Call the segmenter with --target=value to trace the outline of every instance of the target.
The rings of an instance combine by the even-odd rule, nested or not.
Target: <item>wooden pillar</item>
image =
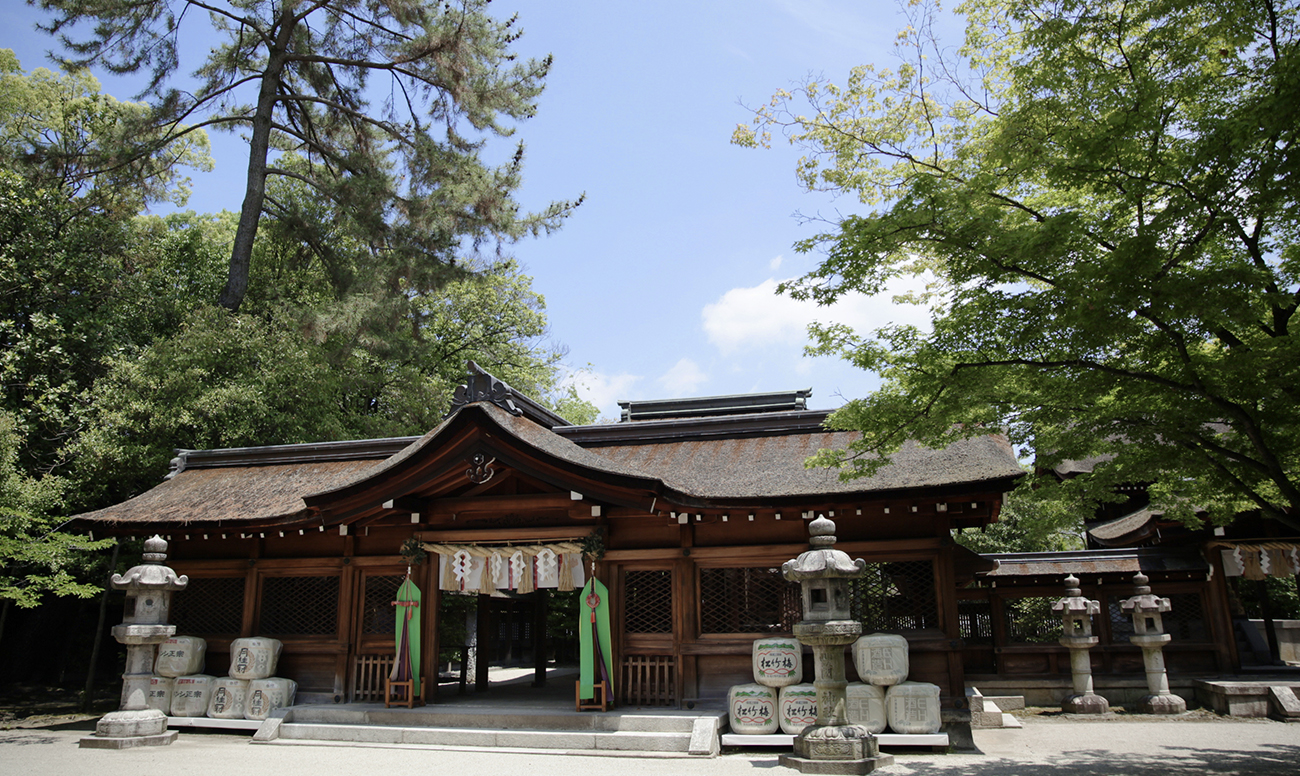
[[[425,696],[420,699],[426,703],[431,703],[437,695],[440,652],[441,647],[438,628],[442,592],[438,584],[438,556],[430,554],[425,564],[423,574],[418,569],[413,577],[420,580],[423,587],[422,638],[421,674],[425,683]]]

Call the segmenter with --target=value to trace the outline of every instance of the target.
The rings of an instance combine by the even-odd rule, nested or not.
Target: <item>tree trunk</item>
[[[245,196],[242,206],[229,264],[228,280],[217,303],[233,312],[238,310],[247,292],[252,251],[265,197],[267,159],[273,114],[288,53],[288,47],[296,22],[293,17],[293,4],[287,4],[281,13],[275,42],[269,51],[267,63],[262,75],[257,106],[253,116]]]
[[[91,654],[87,668],[87,674],[81,701],[81,712],[90,714],[93,704],[94,681],[104,632],[108,600],[111,588],[111,582],[106,582],[101,598]],[[108,573],[109,579],[116,571],[120,548],[120,542],[115,542],[109,566]]]

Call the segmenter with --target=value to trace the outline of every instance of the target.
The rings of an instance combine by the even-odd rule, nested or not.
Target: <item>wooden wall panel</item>
[[[729,690],[733,685],[753,682],[752,659],[750,654],[743,655],[701,655],[696,658],[698,675],[698,698],[707,700],[716,699],[725,699]]]

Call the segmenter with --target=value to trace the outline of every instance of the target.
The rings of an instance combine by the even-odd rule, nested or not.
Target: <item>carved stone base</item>
[[[164,746],[173,743],[179,735],[178,731],[171,730],[155,735],[121,737],[113,738],[96,735],[82,738],[79,742],[80,748],[116,749],[124,749],[145,746]]]
[[[1153,714],[1164,714],[1168,715],[1185,713],[1187,709],[1185,700],[1180,696],[1173,694],[1145,695],[1138,703],[1138,709],[1140,713]]]
[[[795,755],[811,760],[855,760],[874,756],[879,753],[878,743],[875,737],[862,725],[826,725],[807,728],[794,739],[793,746]]]
[[[1109,712],[1109,703],[1104,697],[1090,693],[1070,696],[1063,701],[1062,710],[1067,713],[1082,714],[1103,714]]]
[[[140,709],[138,710],[119,710],[107,714],[97,722],[95,736],[102,738],[122,738],[161,735],[167,730],[167,717],[158,709]]]

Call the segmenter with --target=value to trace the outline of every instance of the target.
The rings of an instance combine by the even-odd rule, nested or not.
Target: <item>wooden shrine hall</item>
[[[751,644],[758,636],[789,632],[800,617],[798,587],[781,579],[779,565],[808,548],[807,522],[822,513],[836,522],[840,549],[868,562],[868,574],[852,583],[853,609],[865,630],[901,632],[909,639],[913,679],[939,684],[946,708],[965,707],[965,678],[957,591],[996,565],[954,544],[952,531],[996,521],[1004,494],[1024,472],[1007,442],[997,435],[970,439],[937,451],[910,444],[872,478],[842,481],[835,470],[805,468],[804,460],[821,449],[843,447],[856,435],[822,428],[828,412],[805,409],[809,391],[665,401],[625,402],[622,422],[575,427],[473,365],[444,422],[422,437],[180,452],[164,482],[127,502],[80,516],[79,525],[101,535],[163,535],[170,543],[168,563],[191,580],[172,602],[178,633],[208,640],[208,673],[224,672],[232,638],[268,635],[285,644],[278,674],[298,681],[302,700],[377,701],[394,648],[392,599],[414,552],[426,558],[410,572],[424,596],[422,663],[425,675],[437,672],[440,600],[470,594],[482,602],[541,600],[531,620],[537,662],[545,657],[545,597],[578,588],[593,573],[610,589],[615,701],[621,705],[687,706],[701,700],[723,699],[732,684],[751,681]],[[493,639],[479,638],[481,654]]]

